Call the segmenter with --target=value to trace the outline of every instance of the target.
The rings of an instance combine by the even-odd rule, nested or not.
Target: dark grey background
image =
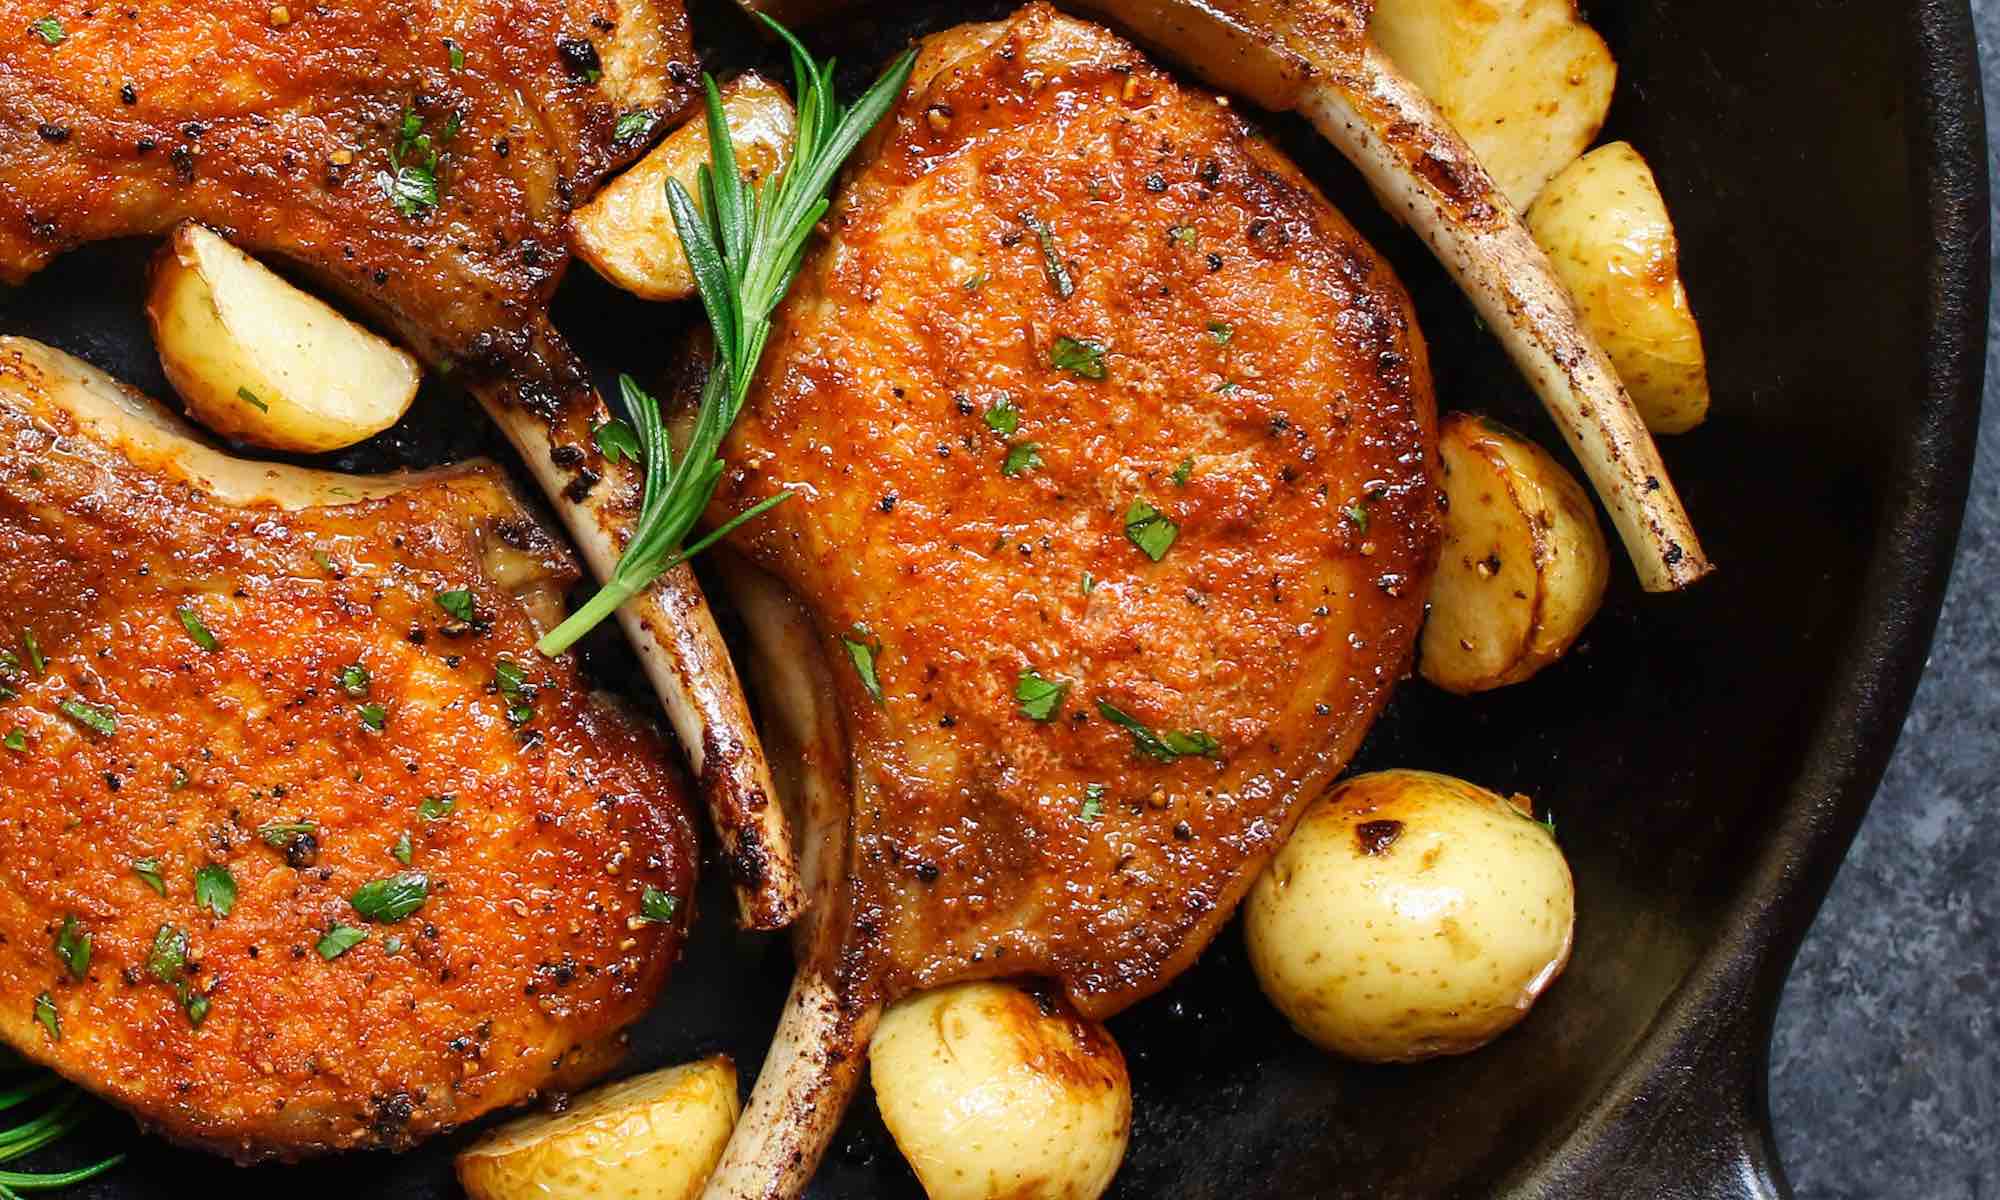
[[[1803,1200],[2000,1200],[2000,865],[2000,713],[2000,355],[1989,340],[1985,407],[1975,477],[1958,560],[1927,672],[1888,775],[1787,985],[1772,1051],[1771,1104],[1783,1161]],[[1985,79],[1989,127],[2000,128],[2000,0],[1972,0]]]

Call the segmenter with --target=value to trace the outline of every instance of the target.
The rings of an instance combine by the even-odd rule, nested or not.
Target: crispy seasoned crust
[[[1339,772],[1410,660],[1438,540],[1433,401],[1424,349],[1406,295],[1387,265],[1289,163],[1215,98],[1175,83],[1111,33],[1034,4],[1004,23],[955,30],[928,42],[914,84],[844,189],[825,245],[781,313],[762,380],[725,452],[730,466],[712,516],[727,516],[786,486],[798,496],[734,536],[738,545],[800,592],[833,658],[857,759],[847,953],[869,956],[886,993],[981,975],[1050,975],[1091,1016],[1112,1012],[1162,986],[1201,950],[1310,798]],[[1156,762],[1109,708],[1157,733],[1204,734],[1215,748]],[[1027,671],[1068,689],[1045,721],[1025,713],[1016,691]],[[1157,561],[1133,539],[1141,500],[1178,527]],[[872,697],[850,656],[873,667],[882,699]]]
[[[109,405],[86,412],[59,400],[68,386],[116,387],[87,367],[33,344],[5,338],[0,346],[0,598],[8,647],[0,735],[20,734],[0,756],[0,1039],[126,1108],[168,1136],[244,1160],[401,1145],[605,1070],[618,1055],[617,1033],[652,1001],[683,941],[696,851],[683,788],[655,731],[587,689],[570,662],[536,656],[537,617],[576,571],[488,463],[346,489],[334,475],[247,470]],[[349,899],[361,885],[409,871],[424,876],[428,898],[407,918],[371,922]],[[196,899],[195,872],[225,867],[236,895],[226,917]],[[186,935],[184,979],[153,969],[162,929]],[[67,921],[91,941],[87,968],[72,970],[56,949]],[[641,920],[647,887],[684,901],[672,922]],[[340,925],[366,931],[368,939],[329,960],[320,940]],[[453,615],[437,596],[467,590],[473,619]],[[503,686],[502,661],[521,667],[528,692]],[[36,1019],[39,995],[59,1023],[59,1041]],[[296,505],[307,483],[319,501]]]

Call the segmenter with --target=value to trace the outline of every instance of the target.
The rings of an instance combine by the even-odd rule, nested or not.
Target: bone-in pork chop
[[[488,463],[372,480],[244,462],[214,452],[93,368],[29,341],[0,337],[0,604],[7,646],[0,672],[0,1040],[128,1109],[168,1136],[246,1160],[407,1143],[548,1089],[575,1087],[616,1060],[618,1032],[651,1003],[682,943],[695,862],[684,792],[657,733],[585,687],[572,663],[533,653],[576,568]]]
[[[737,537],[758,562],[797,588],[837,659],[861,666],[836,673],[858,764],[854,897],[901,988],[979,975],[1030,973],[1059,977],[1085,1012],[1108,1013],[1157,988],[1200,949],[1305,800],[1343,764],[1409,660],[1436,541],[1430,382],[1408,302],[1391,271],[1297,171],[1216,100],[1175,84],[1112,34],[1036,5],[1008,21],[935,38],[891,127],[842,192],[834,233],[783,310],[762,382],[730,443],[720,511],[729,513],[787,486],[801,495]]]
[[[909,991],[973,977],[1052,978],[1086,1015],[1110,1014],[1157,990],[1201,953],[1308,801],[1343,767],[1410,660],[1437,545],[1433,404],[1425,353],[1406,294],[1386,264],[1291,164],[1216,98],[1177,84],[1110,32],[1034,4],[1007,21],[942,33],[926,45],[909,91],[840,193],[831,227],[776,324],[761,381],[724,452],[731,466],[712,516],[725,517],[784,487],[797,496],[734,536],[735,545],[796,592],[828,657],[852,766],[846,854],[822,877],[814,935],[774,1050],[710,1196],[780,1196],[796,1192],[852,1083],[873,1008]],[[801,729],[811,796],[828,794],[825,738]]]

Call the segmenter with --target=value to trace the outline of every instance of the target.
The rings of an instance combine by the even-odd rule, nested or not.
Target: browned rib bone
[[[1373,0],[1076,0],[1120,22],[1210,82],[1275,110],[1300,112],[1365,175],[1384,201],[1420,233],[1496,334],[1545,405],[1611,515],[1646,590],[1669,591],[1690,585],[1712,569],[1651,437],[1601,348],[1581,325],[1573,302],[1509,203],[1441,112],[1378,50],[1365,32]]]
[[[567,262],[567,213],[609,170],[645,149],[644,138],[615,136],[623,114],[650,112],[662,129],[691,104],[696,62],[680,0],[517,0],[513,4],[397,5],[328,0],[279,23],[263,8],[189,0],[65,10],[60,36],[27,32],[49,10],[32,0],[0,0],[0,25],[12,31],[0,73],[0,281],[20,282],[64,249],[96,239],[162,232],[187,219],[211,224],[244,249],[289,260],[380,317],[432,364],[460,366],[523,455],[600,576],[621,547],[639,491],[633,465],[606,463],[591,435],[606,414],[579,365],[546,324],[547,302]],[[746,925],[783,926],[801,904],[788,839],[735,678],[691,575],[675,571],[622,616],[699,772],[735,873]],[[437,151],[438,205],[398,205],[382,181],[423,153],[404,146],[404,121],[415,120]]]

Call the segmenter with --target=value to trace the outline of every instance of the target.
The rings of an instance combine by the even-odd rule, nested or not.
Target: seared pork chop
[[[655,996],[684,938],[696,851],[682,787],[654,730],[586,689],[572,664],[532,652],[577,570],[489,463],[372,480],[243,462],[215,452],[95,369],[32,342],[0,337],[0,599],[9,650],[0,660],[0,996],[0,1040],[133,1112],[164,1135],[245,1160],[400,1145],[604,1071],[618,1056],[617,1035]]]
[[[851,755],[849,846],[823,884],[820,936],[802,969],[827,979],[826,995],[797,992],[776,1054],[711,1195],[782,1195],[818,1153],[808,1126],[844,1100],[873,1005],[956,979],[1022,975],[1055,979],[1084,1014],[1108,1015],[1157,990],[1201,953],[1309,800],[1341,770],[1409,663],[1439,538],[1431,381],[1408,299],[1389,267],[1289,163],[1216,98],[1177,84],[1113,34],[1036,4],[1003,23],[962,28],[930,39],[907,95],[840,194],[830,241],[816,252],[776,326],[761,381],[725,451],[731,467],[711,516],[722,519],[785,487],[797,496],[733,537],[737,548],[795,590],[834,666],[834,697]],[[826,739],[803,727],[790,737],[824,757]]]

